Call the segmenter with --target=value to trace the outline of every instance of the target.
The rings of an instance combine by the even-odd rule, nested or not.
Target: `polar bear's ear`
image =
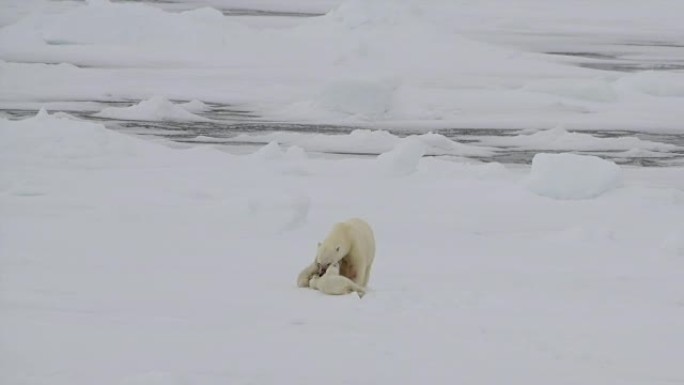
[[[336,248],[336,252],[339,252],[341,247],[342,246],[337,246]]]

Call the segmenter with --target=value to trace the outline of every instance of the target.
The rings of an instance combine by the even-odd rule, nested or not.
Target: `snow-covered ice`
[[[634,385],[683,382],[684,332],[684,167],[639,167],[619,165],[605,159],[680,157],[684,152],[682,47],[684,2],[493,0],[488,2],[431,0],[188,0],[164,2],[4,0],[0,17],[0,384],[38,385],[349,384],[474,383]],[[335,222],[354,216],[364,217],[374,227],[378,250],[367,296],[331,297],[294,285],[298,272],[313,260],[317,244]],[[533,163],[497,163],[506,148],[528,154]]]
[[[379,168],[390,175],[400,175],[409,174],[415,171],[418,165],[420,160],[425,153],[425,146],[420,140],[413,138],[407,138],[390,151],[382,154],[378,156],[377,161]]]
[[[206,105],[199,101],[185,103],[177,105],[170,101],[160,96],[156,96],[132,106],[126,107],[108,107],[97,113],[94,116],[113,119],[128,120],[156,121],[160,120],[183,121],[208,121],[209,119],[196,115],[192,112],[200,112],[206,109]]]
[[[324,375],[332,385],[359,381],[359,372],[370,383],[430,382],[435,383],[473,382],[641,384],[681,379],[682,326],[684,322],[680,228],[684,217],[684,168],[622,168],[623,183],[591,200],[553,200],[531,193],[524,184],[531,169],[420,157],[423,142],[410,138],[377,159],[308,159],[299,147],[281,148],[275,141],[253,155],[236,156],[208,148],[175,149],[109,131],[100,125],[42,111],[38,116],[18,121],[0,120],[1,264],[0,370],[4,383],[43,384],[169,384],[282,383],[318,384]],[[335,221],[356,215],[366,218],[376,230],[378,252],[368,295],[361,300],[354,296],[330,297],[294,285],[297,273],[313,258],[316,244]],[[601,167],[565,159],[548,183],[566,178],[590,185]],[[340,371],[340,365],[357,369]]]
[[[199,100],[195,99],[188,102],[179,104],[179,106],[188,111],[192,113],[199,113],[208,111],[210,108],[208,105]]]
[[[573,132],[568,132],[564,127],[555,127],[555,128],[544,130],[529,134],[524,134],[513,136],[506,136],[492,137],[483,139],[484,142],[490,145],[516,146],[522,148],[542,149],[553,150],[563,150],[567,151],[574,150],[580,151],[595,150],[621,150],[625,151],[632,150],[669,151],[680,149],[677,145],[666,143],[643,140],[636,137],[612,137],[602,138],[587,133]]]
[[[595,156],[571,154],[572,153],[552,154],[538,153],[533,157],[530,173],[526,182],[529,189],[539,195],[557,199],[581,199],[594,198],[620,185],[622,175],[621,169],[614,163]]]
[[[387,152],[392,150],[405,140],[384,130],[357,129],[345,135],[336,135],[282,132],[276,132],[264,134],[240,134],[222,141],[226,143],[258,143],[275,141],[281,143],[298,146],[310,151],[314,151],[338,153],[354,153],[358,154]],[[493,154],[493,149],[482,146],[473,146],[457,142],[438,134],[428,133],[419,135],[410,135],[409,138],[423,144],[425,153],[431,155],[478,156],[487,156]]]
[[[228,17],[210,7],[172,11],[147,4],[105,1],[65,5],[61,11],[31,12],[0,29],[0,55],[2,72],[0,101],[71,100],[143,100],[157,94],[169,99],[193,99],[215,103],[240,103],[267,119],[351,124],[413,126],[419,121],[421,127],[548,128],[561,124],[570,129],[620,129],[680,132],[683,75],[681,71],[628,73],[580,66],[558,55],[518,46],[518,40],[502,44],[506,36],[543,42],[543,36],[582,36],[593,33],[614,39],[615,49],[638,50],[641,40],[659,42],[654,33],[666,39],[680,39],[683,25],[674,15],[683,8],[675,1],[660,0],[646,9],[636,3],[627,5],[614,1],[578,6],[554,1],[554,8],[534,0],[522,0],[516,8],[500,1],[488,7],[475,2],[351,0],[334,7],[334,2],[296,2],[330,6],[324,16],[302,18],[288,26],[270,27],[266,20],[256,24],[243,17]],[[660,45],[664,61],[681,62],[681,51],[666,51],[668,40]],[[643,60],[654,60],[645,47],[631,55]],[[562,46],[569,54],[593,47],[588,42],[586,47]],[[36,63],[69,63],[77,67],[68,69]],[[231,0],[205,3],[230,8]],[[505,7],[507,18],[491,11]],[[615,65],[635,62],[630,56]],[[615,4],[620,13],[602,3]],[[625,31],[624,25],[630,25],[634,32]],[[569,44],[559,37],[559,44]]]

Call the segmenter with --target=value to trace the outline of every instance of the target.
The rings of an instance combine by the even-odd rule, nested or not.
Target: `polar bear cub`
[[[348,278],[339,274],[340,270],[340,261],[329,265],[324,275],[319,277],[315,275],[309,280],[309,286],[326,294],[333,295],[341,295],[356,292],[360,299],[365,295],[365,289]]]

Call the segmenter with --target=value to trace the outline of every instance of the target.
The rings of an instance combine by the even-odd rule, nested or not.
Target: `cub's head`
[[[340,275],[340,262],[336,262],[329,265],[326,270],[325,273],[326,276],[336,275]]]
[[[349,250],[344,245],[338,244],[331,244],[327,242],[322,243],[318,243],[318,248],[316,258],[316,262],[318,265],[318,271],[319,275],[324,274],[328,267],[332,264],[336,263],[340,261],[348,254]]]

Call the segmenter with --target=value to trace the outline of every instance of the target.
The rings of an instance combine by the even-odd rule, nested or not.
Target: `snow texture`
[[[684,312],[684,167],[626,167],[569,152],[612,151],[618,156],[664,156],[683,147],[654,141],[652,133],[670,132],[674,144],[682,133],[684,78],[681,68],[684,2],[672,0],[628,1],[267,0],[89,1],[3,0],[0,15],[0,238],[0,384],[44,385],[407,384],[581,384],[626,385],[681,383]],[[316,246],[335,222],[357,216],[368,220],[376,233],[377,253],[367,295],[334,297],[295,287],[296,276],[315,256]],[[173,135],[172,126],[214,126],[235,107],[263,127],[273,121],[343,124],[359,130],[337,135],[285,132],[218,133],[222,144],[252,143],[237,155],[215,143],[203,146],[125,134],[126,120],[163,121],[162,128],[143,130],[144,134]],[[516,130],[509,136],[483,138],[478,145],[440,135],[439,128]],[[499,153],[489,145],[566,154],[536,154],[532,165],[493,163]],[[644,137],[610,138],[609,130],[643,131]],[[314,13],[319,16],[264,15],[267,10]],[[491,162],[464,160],[462,156],[483,157]],[[673,67],[655,72],[660,62]],[[197,142],[216,132],[203,131]]]
[[[618,187],[618,167],[599,159],[568,154],[538,154],[531,168],[461,162],[422,157],[425,141],[408,137],[377,158],[337,159],[308,158],[300,148],[271,143],[253,154],[238,156],[207,148],[176,149],[107,130],[101,125],[46,111],[20,121],[0,120],[0,184],[2,289],[0,293],[0,370],[4,383],[71,385],[281,383],[285,380],[303,384],[344,384],[358,381],[358,371],[338,371],[340,362],[358,368],[370,383],[429,382],[439,384],[470,382],[572,383],[635,384],[678,378],[681,372],[682,279],[681,220],[684,216],[684,168],[622,169],[623,183]],[[314,258],[316,246],[334,222],[353,216],[367,218],[376,233],[378,251],[367,296],[324,296],[295,286],[296,274]],[[523,187],[529,176],[542,193],[569,201],[541,197]]]
[[[680,147],[672,144],[656,142],[640,139],[636,137],[621,137],[617,138],[605,137],[598,137],[587,133],[569,132],[564,128],[559,126],[548,130],[543,130],[529,134],[524,134],[513,136],[504,136],[487,138],[483,141],[490,145],[515,146],[522,148],[557,150],[575,150],[579,151],[596,150],[621,150],[625,151],[632,150],[661,151],[669,151],[676,150]]]
[[[200,102],[192,102],[185,104],[175,104],[160,96],[155,96],[147,100],[145,100],[133,106],[127,107],[109,107],[104,109],[94,115],[99,117],[123,120],[160,121],[168,120],[175,121],[209,121],[209,119],[196,115],[192,112],[201,112],[207,107]]]
[[[381,170],[391,175],[404,175],[409,174],[415,171],[421,158],[425,153],[425,146],[421,141],[414,138],[406,138],[392,150],[382,154],[377,159],[377,163]]]
[[[300,133],[282,132],[276,132],[265,134],[240,134],[224,140],[225,143],[235,142],[246,143],[267,143],[273,141],[285,144],[296,145],[310,151],[317,151],[364,154],[369,153],[381,153],[391,151],[405,140],[384,130],[357,129],[346,135],[335,135]],[[454,141],[439,134],[431,133],[408,136],[422,143],[426,154],[431,155],[480,156],[493,155],[493,150],[484,146],[473,146]]]
[[[529,189],[542,196],[557,199],[583,199],[594,198],[606,192],[619,186],[621,181],[621,169],[614,163],[595,156],[571,154],[572,153],[553,154],[539,153],[534,156],[529,176],[526,182]]]
[[[125,2],[51,2],[6,0],[17,16],[7,16],[0,32],[0,101],[71,100],[142,100],[158,94],[170,99],[197,99],[207,103],[240,104],[268,119],[366,125],[377,128],[384,124],[406,127],[441,128],[548,128],[561,124],[568,129],[624,129],[681,132],[684,75],[679,71],[639,71],[632,73],[589,68],[593,47],[605,45],[609,54],[616,50],[615,66],[625,63],[682,62],[676,47],[681,36],[681,20],[673,16],[684,12],[682,4],[669,0],[658,0],[649,8],[635,1],[625,5],[614,0],[581,4],[521,0],[515,7],[502,0],[489,3],[405,0],[295,1],[286,6],[269,1],[246,6],[327,10],[324,16],[301,18],[230,17],[204,3],[229,11],[246,5],[242,1],[232,0],[139,3]],[[596,34],[598,41],[575,46],[558,37],[567,35],[583,41]],[[143,114],[144,118],[169,119],[167,114]],[[70,68],[37,63],[69,63]],[[583,66],[573,65],[581,58]]]

